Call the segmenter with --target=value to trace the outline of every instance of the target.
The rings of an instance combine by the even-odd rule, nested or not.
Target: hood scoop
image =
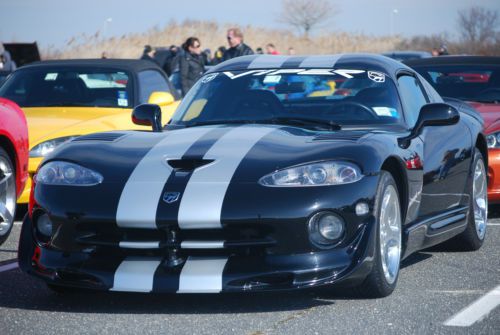
[[[169,159],[166,161],[168,165],[172,167],[176,172],[190,172],[198,168],[211,163],[215,160],[199,159],[195,158],[191,159],[192,158],[188,158],[186,159]]]
[[[312,139],[314,140],[312,141],[327,141],[331,140],[352,141],[356,141],[358,140],[366,134],[365,132],[335,132],[333,133],[326,133],[318,135]]]
[[[115,141],[126,135],[123,133],[94,133],[96,134],[91,134],[78,137],[72,140],[72,142],[92,141],[105,142],[111,142]]]

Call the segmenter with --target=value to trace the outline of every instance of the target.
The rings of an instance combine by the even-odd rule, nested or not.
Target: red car
[[[484,132],[487,136],[488,156],[488,199],[490,204],[500,204],[500,57],[464,56],[443,56],[405,62],[407,65],[413,68],[423,76],[436,90],[442,96],[464,100],[474,107],[482,116],[484,120]]]
[[[2,244],[8,237],[13,225],[17,199],[23,190],[28,177],[28,133],[26,119],[22,111],[16,103],[6,99],[0,98],[0,244]]]

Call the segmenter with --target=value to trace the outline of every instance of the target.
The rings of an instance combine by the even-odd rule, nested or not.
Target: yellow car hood
[[[151,127],[138,126],[132,123],[131,118],[132,109],[115,108],[77,107],[38,107],[34,108],[22,108],[27,118],[30,143],[30,148],[44,141],[55,138],[76,135],[81,135],[95,132],[115,130],[136,129],[148,129]]]

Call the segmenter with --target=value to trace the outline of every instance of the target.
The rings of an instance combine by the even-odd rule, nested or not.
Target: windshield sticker
[[[388,107],[372,107],[372,108],[378,116],[381,116],[398,117],[398,113],[396,109]]]
[[[46,81],[55,81],[57,79],[58,75],[58,73],[47,73],[44,79]]]
[[[222,72],[231,79],[235,79],[250,75],[255,76],[261,76],[266,75],[266,78],[272,76],[277,76],[283,74],[311,75],[339,75],[349,79],[353,78],[352,75],[364,73],[364,70],[338,69],[339,70],[333,69],[277,69],[279,70],[273,69],[275,70],[250,70],[239,74],[235,74],[229,71]],[[385,75],[381,74],[384,78],[385,81]]]
[[[117,92],[118,96],[117,101],[118,106],[123,107],[127,107],[128,105],[128,101],[127,92],[125,91],[119,91]]]
[[[212,74],[211,74],[204,76],[201,80],[202,83],[207,83],[211,81],[217,77],[218,73],[214,73]]]
[[[275,84],[280,82],[281,78],[281,76],[279,75],[268,75],[264,78],[263,83],[268,84]]]
[[[372,71],[368,71],[368,78],[375,82],[380,83],[386,82],[385,81],[385,74],[378,72]]]

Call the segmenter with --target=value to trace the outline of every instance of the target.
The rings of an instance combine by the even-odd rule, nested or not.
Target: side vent
[[[92,141],[107,142],[111,142],[115,141],[126,135],[123,133],[116,133],[110,132],[108,133],[98,133],[81,136],[76,138],[71,141],[73,142]]]

